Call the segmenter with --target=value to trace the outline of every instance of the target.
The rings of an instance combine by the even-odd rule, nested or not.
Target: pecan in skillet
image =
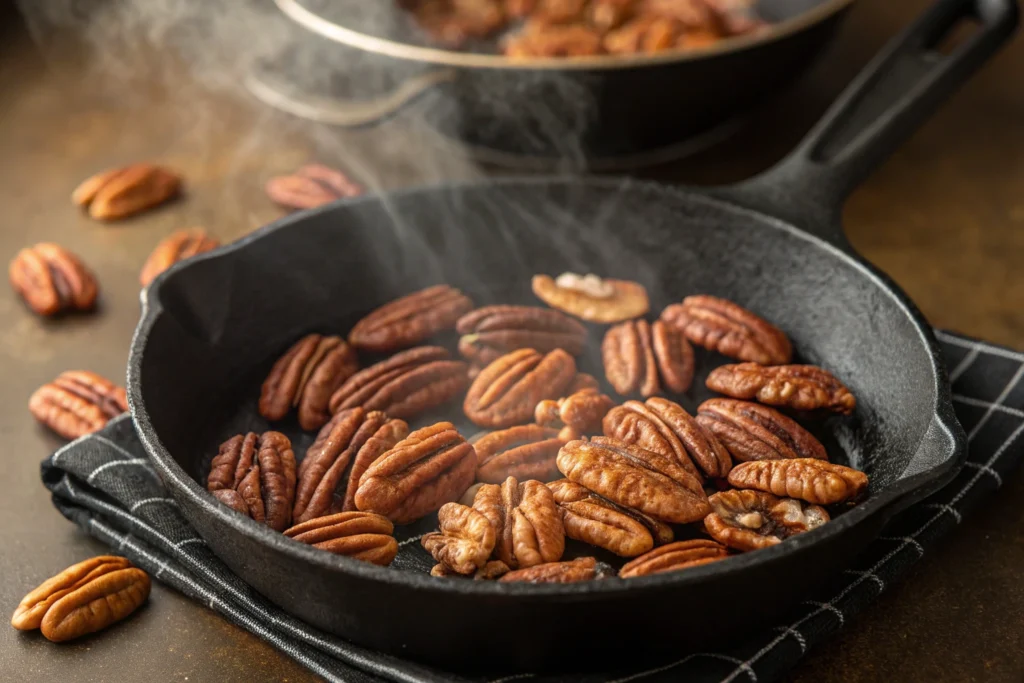
[[[571,273],[563,273],[556,280],[546,275],[533,276],[532,289],[536,296],[552,307],[588,321],[600,323],[614,323],[638,317],[646,313],[649,307],[647,292],[643,286],[635,282],[600,278],[593,274],[582,276]]]
[[[65,371],[52,382],[42,386],[34,392],[29,401],[29,410],[35,419],[66,439],[74,439],[101,429],[111,419],[127,411],[128,407],[125,390],[97,374],[86,371]]]
[[[360,371],[348,378],[330,397],[330,409],[332,413],[349,408],[361,406],[368,410],[381,410],[396,418],[406,419],[447,402],[463,391],[468,383],[466,364],[461,361],[451,361],[448,350],[435,346],[424,346],[406,350]]]
[[[421,546],[430,553],[436,561],[452,572],[462,575],[473,574],[485,566],[496,542],[496,533],[491,523],[481,512],[458,503],[450,502],[442,506],[438,513],[440,531],[427,534],[421,539]]]
[[[51,316],[68,311],[88,311],[94,307],[98,294],[98,285],[91,271],[73,254],[57,244],[49,243],[40,243],[21,250],[11,262],[9,268],[9,278],[11,285],[33,311],[41,316]]]
[[[610,54],[619,54],[654,53],[676,48],[685,35],[685,28],[681,22],[669,18],[653,16],[641,16],[630,21],[618,28],[607,33],[603,39],[604,50]]]
[[[645,397],[661,393],[661,383],[672,392],[681,393],[690,388],[694,372],[694,356],[692,347],[679,331],[661,321],[650,324],[643,320],[633,320],[614,326],[607,331],[602,343],[602,354],[606,377],[619,394],[626,395],[638,392]]]
[[[416,345],[438,332],[452,327],[461,316],[473,308],[472,301],[459,290],[447,285],[436,285],[397,299],[376,309],[356,323],[349,335],[349,342],[361,351],[385,353]]]
[[[519,349],[499,358],[482,370],[473,381],[464,400],[464,412],[468,418],[481,427],[502,428],[531,421],[537,405],[542,400],[560,397],[576,376],[575,360],[564,350],[556,349],[546,354],[542,354],[532,349]]]
[[[354,182],[343,171],[318,164],[311,164],[300,167],[294,174],[273,177],[265,185],[265,193],[276,204],[290,210],[301,210],[314,208],[340,199],[359,196],[365,191],[362,186]]]
[[[811,530],[829,521],[830,517],[824,508],[788,498],[780,498],[770,493],[750,490],[728,490],[710,496],[709,501],[712,511],[704,520],[705,529],[717,541],[729,547],[744,551],[749,551],[772,546],[794,535]]]
[[[306,544],[326,551],[383,566],[389,565],[397,554],[398,546],[393,536],[393,524],[385,517],[370,512],[348,511],[308,520],[291,527],[284,531],[284,535]]]
[[[175,197],[181,191],[182,177],[167,168],[147,163],[140,163],[99,173],[81,183],[72,193],[72,200],[76,205],[87,207],[90,217],[100,220],[115,220],[128,217],[155,207]]]
[[[709,511],[706,496],[698,478],[682,467],[674,457],[650,451],[606,437],[595,437],[588,441],[580,440],[570,442],[561,448],[556,460],[559,470],[569,479],[624,507],[635,509],[661,521],[672,523],[686,523],[701,520]]]
[[[592,580],[604,577],[603,573],[599,572],[595,558],[591,557],[575,558],[570,561],[546,563],[509,572],[500,578],[500,582],[555,583],[572,583]]]
[[[709,389],[737,399],[753,399],[769,405],[782,406],[802,411],[827,410],[847,415],[852,413],[856,405],[856,398],[836,377],[826,370],[812,365],[794,365],[764,366],[754,362],[719,366],[707,376],[706,385]]]
[[[514,477],[509,477],[500,485],[489,484],[480,488],[472,506],[484,515],[494,527],[496,534],[495,555],[511,569],[515,569],[560,560],[564,551],[565,537],[561,514],[550,490],[543,484],[537,481],[518,482]]]
[[[484,38],[499,30],[505,24],[505,17],[501,3],[497,0],[401,0],[401,4],[413,13],[419,25],[436,41],[450,48],[458,48],[471,39]]]
[[[306,430],[318,429],[325,424],[330,416],[328,405],[335,390],[358,370],[358,362],[355,351],[341,337],[309,334],[298,341],[275,363],[262,386],[259,402],[259,413],[270,421],[282,420],[294,406],[298,408],[298,420],[301,427]]]
[[[150,591],[150,580],[146,572],[133,566],[124,558],[112,556],[99,556],[76,564],[40,585],[23,598],[11,620],[12,626],[20,630],[40,628],[43,635],[53,642],[67,641],[102,629],[128,616],[146,600]]]
[[[478,460],[476,479],[480,482],[498,484],[510,476],[525,480],[530,479],[547,481],[559,475],[554,459],[560,447],[577,436],[570,428],[561,430],[534,425],[520,425],[511,428],[483,434],[471,440],[476,452]]]
[[[577,321],[556,310],[526,306],[496,305],[479,308],[464,315],[456,322],[456,330],[461,336],[459,340],[459,353],[473,364],[487,365],[506,353],[523,348],[531,348],[543,353],[560,348],[577,357],[582,351],[586,336],[586,329]]]
[[[766,460],[789,458],[814,458],[827,460],[826,450],[818,440],[793,420],[769,407],[744,401],[717,398],[707,400],[698,407],[697,422],[708,431],[713,432],[737,461]]]
[[[687,296],[682,303],[669,305],[661,314],[662,320],[679,329],[691,342],[726,356],[767,365],[779,365],[789,363],[793,354],[789,338],[779,329],[753,313],[728,300],[706,295]]]
[[[555,400],[544,400],[537,404],[534,415],[537,424],[550,427],[567,427],[582,435],[600,430],[603,417],[615,406],[611,399],[594,388],[587,388]]]
[[[140,282],[142,286],[146,286],[160,274],[176,263],[186,260],[201,253],[210,251],[220,246],[220,242],[215,238],[210,237],[201,227],[176,231],[157,244],[146,261],[140,275]]]
[[[475,580],[491,580],[496,579],[509,572],[509,568],[502,562],[498,560],[487,561],[480,569],[473,572],[471,578]],[[470,578],[462,574],[457,573],[441,562],[431,568],[430,575],[436,577],[446,578],[450,577],[455,578]]]
[[[369,466],[360,478],[354,501],[357,509],[382,514],[398,524],[409,523],[439,509],[445,503],[458,500],[473,481],[476,467],[476,456],[472,445],[466,442],[451,423],[441,422],[413,432]]]
[[[290,440],[280,432],[268,431],[260,435],[253,432],[236,435],[222,444],[217,455],[213,459],[206,487],[216,498],[236,511],[268,526],[277,531],[283,531],[291,525],[296,483],[296,466]]]
[[[605,417],[603,423],[605,435],[674,458],[688,471],[699,478],[701,472],[712,478],[725,477],[732,465],[728,452],[715,435],[701,425],[678,404],[660,397],[652,397],[644,403],[629,401],[611,410]]]
[[[591,0],[588,10],[588,19],[590,24],[599,30],[606,31],[616,28],[626,21],[634,12],[636,0]]]
[[[868,484],[868,476],[858,470],[821,460],[808,458],[759,461],[743,463],[734,468],[728,478],[729,483],[738,488],[765,491],[776,495],[799,499],[817,505],[828,505],[858,498],[865,492]]]
[[[694,539],[672,543],[659,547],[625,564],[619,572],[619,578],[632,578],[660,573],[677,571],[725,559],[729,555],[726,547],[714,541],[703,539]]]

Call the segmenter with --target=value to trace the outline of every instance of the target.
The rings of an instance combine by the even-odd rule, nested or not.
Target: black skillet
[[[211,547],[233,570],[276,604],[328,632],[399,655],[456,669],[518,670],[553,666],[612,668],[617,660],[676,654],[754,626],[774,623],[819,580],[843,568],[893,514],[937,489],[955,474],[965,455],[965,437],[953,415],[946,378],[929,325],[900,290],[850,249],[837,220],[842,197],[1008,38],[1017,23],[1017,8],[1010,0],[941,0],[872,62],[800,147],[782,165],[747,184],[710,193],[611,179],[526,179],[433,187],[358,199],[286,218],[232,245],[174,268],[149,287],[130,357],[127,386],[137,433],[184,513]],[[449,282],[466,290],[479,302],[530,302],[529,275],[569,270],[638,279],[651,290],[653,311],[690,293],[707,292],[731,298],[774,321],[791,335],[800,360],[826,365],[847,382],[860,400],[855,415],[825,425],[832,457],[870,473],[869,498],[821,528],[767,549],[686,571],[627,581],[616,579],[571,585],[517,585],[432,578],[425,573],[430,563],[415,542],[405,545],[393,568],[375,567],[304,546],[221,506],[201,485],[217,442],[238,431],[268,428],[256,412],[257,387],[272,360],[304,331],[346,332],[363,313],[396,296],[432,283]],[[979,23],[973,36],[946,55],[932,49],[961,18]],[[301,455],[312,438],[284,422]],[[431,518],[400,532],[400,539],[417,535],[436,523]],[[697,391],[679,399],[690,408],[707,394]],[[583,359],[584,368],[600,373],[590,354]],[[703,357],[703,373],[722,359]]]

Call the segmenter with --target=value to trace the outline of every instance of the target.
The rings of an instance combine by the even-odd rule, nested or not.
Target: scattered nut
[[[495,529],[487,517],[473,508],[456,503],[445,503],[438,513],[440,532],[427,534],[421,540],[421,545],[442,565],[453,572],[463,575],[473,574],[484,567],[494,547],[496,539]]]
[[[182,186],[182,177],[167,168],[147,163],[140,163],[99,173],[82,182],[72,193],[72,200],[76,205],[88,207],[89,216],[99,220],[115,220],[125,218],[155,207],[177,196]]]
[[[391,352],[421,343],[439,331],[453,327],[458,319],[473,308],[472,301],[458,290],[447,285],[436,285],[395,300],[378,308],[357,322],[349,334],[349,342],[360,351],[383,353]]]
[[[201,228],[193,228],[175,232],[159,242],[145,262],[140,275],[140,283],[144,287],[162,273],[173,265],[202,253],[210,251],[220,246],[220,242],[216,239],[211,237]]]
[[[572,583],[592,580],[598,578],[603,578],[598,573],[596,560],[592,557],[585,557],[563,562],[554,562],[542,564],[509,572],[498,580],[504,582],[555,583]]]
[[[619,572],[620,578],[632,578],[660,573],[678,571],[725,559],[729,555],[726,547],[714,541],[703,539],[692,540],[680,541],[659,547],[625,564]]]
[[[296,525],[284,531],[284,535],[306,544],[326,551],[383,566],[389,565],[397,554],[398,546],[393,536],[393,525],[387,518],[373,513],[353,511],[349,511],[311,519]]]
[[[29,401],[29,410],[35,419],[66,439],[75,439],[103,428],[109,420],[128,410],[125,389],[94,373],[86,371],[65,371],[52,382],[42,386],[34,392]]]
[[[826,370],[812,365],[792,365],[764,366],[754,362],[721,366],[713,370],[707,378],[706,385],[709,389],[737,399],[753,399],[769,405],[781,406],[803,411],[827,410],[846,415],[851,414],[856,406],[856,398],[839,380]]]
[[[41,243],[22,249],[11,262],[9,268],[9,279],[13,288],[36,314],[43,316],[51,316],[70,311],[89,311],[94,308],[98,294],[98,285],[91,271],[73,254],[57,244],[49,243]]]
[[[604,417],[614,406],[612,399],[593,388],[588,388],[578,391],[556,401],[548,399],[537,404],[534,415],[536,424],[554,428],[567,427],[580,435],[599,431]]]
[[[789,363],[792,356],[792,348],[788,337],[778,328],[746,309],[728,300],[706,295],[687,296],[681,304],[672,304],[663,311],[661,319],[680,330],[691,342],[730,357],[766,365],[779,365]]]
[[[580,276],[566,272],[556,280],[546,275],[535,275],[532,282],[533,291],[539,298],[552,307],[591,322],[604,323],[614,323],[642,316],[649,310],[649,303],[647,293],[643,286],[634,282],[610,279],[602,279],[592,275]]]
[[[757,404],[729,399],[709,399],[698,407],[697,423],[716,436],[737,461],[766,460],[789,458],[813,458],[827,460],[827,453],[823,445],[812,435],[793,420],[771,408]]]
[[[816,505],[829,505],[859,498],[866,491],[868,484],[868,476],[858,470],[817,459],[800,458],[796,459],[752,461],[740,464],[729,473],[728,482],[738,488],[765,491],[780,496],[800,499]]]
[[[727,490],[708,497],[712,512],[704,518],[704,525],[707,531],[714,539],[727,546],[742,551],[749,551],[772,546],[794,535],[814,529],[829,521],[830,517],[824,508],[789,498],[780,498],[770,493],[750,490]]]

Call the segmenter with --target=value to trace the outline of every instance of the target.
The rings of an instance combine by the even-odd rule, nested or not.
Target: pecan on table
[[[206,487],[218,500],[236,511],[268,526],[277,531],[284,531],[291,523],[296,484],[296,466],[290,440],[280,432],[268,431],[260,435],[253,432],[236,435],[222,444],[217,455],[213,459]]]
[[[468,382],[466,363],[450,360],[449,352],[441,346],[423,346],[404,351],[360,371],[348,378],[330,397],[330,409],[332,413],[349,408],[361,406],[368,410],[382,410],[392,417],[406,419],[450,401],[464,390]]]
[[[591,557],[584,557],[568,561],[545,563],[509,572],[498,580],[504,582],[549,583],[571,583],[587,581],[605,577],[599,570],[595,558]]]
[[[66,439],[75,439],[103,428],[109,420],[127,411],[128,407],[124,388],[115,385],[107,379],[89,371],[65,371],[50,383],[42,386],[33,393],[29,401],[29,410],[35,419]]]
[[[556,310],[529,306],[494,305],[480,308],[463,315],[456,323],[456,330],[461,336],[458,345],[460,354],[472,363],[483,366],[512,351],[525,348],[531,348],[544,354],[559,347],[576,357],[582,352],[586,336],[586,329],[577,321]]]
[[[115,220],[128,217],[155,207],[177,196],[181,189],[182,179],[180,175],[164,167],[147,163],[140,163],[99,173],[81,183],[72,193],[72,200],[76,205],[87,207],[90,217],[100,220]]]
[[[397,299],[376,309],[356,323],[349,335],[349,342],[360,351],[387,353],[419,344],[435,333],[453,327],[458,319],[473,308],[472,301],[459,290],[447,285],[436,285]]]
[[[150,591],[150,580],[146,572],[133,566],[127,559],[114,556],[98,556],[74,565],[40,585],[22,599],[11,620],[12,627],[21,630],[40,628],[43,635],[53,642],[67,641],[102,629],[128,616],[146,600]]]
[[[728,490],[710,496],[709,502],[713,511],[704,518],[705,529],[717,541],[729,547],[744,551],[749,551],[772,546],[794,535],[811,530],[829,521],[830,517],[824,508],[789,498],[780,498],[770,493],[751,490]]]
[[[483,483],[499,484],[509,477],[525,480],[549,481],[559,475],[554,460],[560,447],[577,436],[572,430],[561,430],[534,425],[522,425],[483,434],[471,440],[476,452],[478,461],[476,479]]]
[[[755,399],[762,403],[805,411],[827,410],[846,415],[851,414],[856,406],[856,398],[836,377],[826,370],[812,365],[792,365],[764,366],[753,362],[720,366],[707,376],[706,386],[713,391],[738,399]]]
[[[681,570],[725,559],[728,555],[728,549],[717,542],[705,539],[694,539],[692,540],[680,541],[659,547],[625,564],[619,572],[619,578],[631,578]]]
[[[397,554],[398,546],[393,536],[393,524],[385,517],[370,512],[348,511],[321,517],[302,522],[285,530],[284,535],[306,544],[326,551],[383,566],[389,565]]]
[[[585,434],[599,431],[604,417],[613,407],[614,403],[608,396],[601,393],[595,388],[586,388],[556,400],[544,400],[537,404],[534,414],[535,421],[540,425],[556,428],[567,427],[579,434]]]
[[[294,406],[298,409],[298,422],[304,430],[320,429],[330,417],[328,406],[333,393],[359,369],[355,350],[340,337],[309,334],[298,341],[275,363],[262,386],[259,402],[259,413],[271,422],[283,419]]]
[[[700,478],[700,471],[712,479],[726,476],[732,465],[728,452],[719,439],[676,403],[660,397],[652,397],[644,403],[629,401],[611,410],[605,417],[603,423],[605,435],[676,459],[687,471]]]
[[[21,250],[9,264],[9,279],[12,286],[30,308],[39,315],[50,316],[69,311],[88,311],[93,309],[98,295],[98,284],[93,274],[76,256],[59,245],[51,243],[41,243]]]
[[[344,198],[356,197],[364,193],[363,186],[353,182],[343,171],[318,164],[310,164],[301,167],[292,174],[274,177],[266,182],[265,191],[270,200],[286,209],[295,210],[311,209]]]
[[[694,355],[692,347],[679,331],[661,321],[650,324],[643,320],[633,320],[616,325],[607,331],[602,343],[602,355],[606,377],[619,394],[627,395],[639,392],[642,396],[647,397],[661,393],[662,384],[672,392],[681,393],[690,388],[694,372]]]
[[[521,349],[502,356],[483,369],[472,382],[463,404],[465,415],[477,425],[486,428],[503,428],[531,421],[538,403],[542,400],[561,397],[576,375],[576,366],[572,356],[563,350],[556,349],[546,354],[542,354],[532,349]]]
[[[420,539],[422,547],[430,553],[438,563],[454,573],[462,575],[474,574],[486,565],[496,543],[496,532],[490,521],[481,512],[458,503],[450,502],[441,507],[438,514],[440,532],[428,533]]]
[[[708,431],[713,432],[737,461],[768,460],[790,458],[813,458],[827,460],[827,453],[823,445],[811,434],[793,420],[769,407],[744,401],[718,398],[707,400],[698,407],[697,422]]]
[[[668,305],[661,315],[662,320],[679,329],[691,342],[726,356],[767,365],[789,364],[792,356],[792,348],[788,337],[779,329],[753,313],[728,300],[706,295],[688,296],[679,304]]]
[[[500,485],[489,484],[480,488],[472,506],[488,519],[496,531],[495,556],[512,570],[560,560],[564,551],[565,534],[560,510],[550,490],[543,484],[537,481],[526,481],[521,483],[513,477],[509,477]]]
[[[756,461],[740,464],[729,473],[728,482],[738,488],[765,491],[781,496],[799,499],[817,505],[829,505],[859,498],[866,491],[868,484],[868,475],[855,469],[817,459],[799,458],[795,459]]]
[[[220,246],[220,242],[216,238],[210,237],[201,227],[176,231],[158,243],[147,259],[140,273],[140,284],[145,287],[160,274],[178,262],[186,260],[201,253],[210,251]]]
[[[487,562],[480,568],[473,572],[471,576],[467,576],[454,571],[446,565],[442,563],[438,563],[431,568],[430,573],[431,576],[442,578],[471,578],[475,580],[493,580],[498,578],[509,572],[509,568],[504,563],[499,560],[493,560]]]
[[[535,295],[550,306],[585,320],[598,323],[615,323],[641,316],[649,310],[649,301],[645,288],[637,283],[623,280],[603,279],[591,274],[583,276],[572,273],[564,273],[555,279],[545,275],[533,276],[532,288]]]
[[[476,468],[476,456],[472,445],[466,442],[451,423],[441,422],[413,432],[369,466],[360,478],[354,499],[357,509],[382,514],[398,524],[409,523],[439,509],[445,503],[458,500],[473,481]]]
[[[561,448],[556,460],[559,469],[567,478],[624,507],[634,509],[661,521],[671,523],[686,523],[701,520],[709,511],[706,495],[698,478],[682,467],[674,457],[650,451],[606,437],[594,437],[588,441],[580,440],[570,442]]]

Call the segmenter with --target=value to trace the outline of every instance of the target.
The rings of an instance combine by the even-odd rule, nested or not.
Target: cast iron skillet
[[[220,558],[271,601],[318,627],[364,645],[457,669],[515,670],[551,666],[612,668],[616,660],[677,653],[781,617],[780,613],[823,578],[843,568],[894,513],[937,489],[954,475],[965,456],[965,437],[953,415],[946,378],[929,325],[901,291],[851,250],[837,220],[842,196],[1006,40],[1017,23],[1016,5],[1010,0],[942,0],[874,60],[800,147],[779,167],[744,185],[708,193],[624,180],[547,178],[441,186],[357,199],[284,219],[239,242],[174,268],[149,287],[130,357],[127,390],[138,435],[185,515]],[[690,293],[707,292],[734,299],[778,324],[792,336],[799,359],[828,366],[849,384],[860,400],[855,415],[826,425],[832,455],[871,474],[870,498],[823,527],[774,547],[687,571],[627,581],[616,579],[571,585],[518,585],[430,578],[425,572],[430,563],[413,542],[404,547],[395,568],[380,568],[306,547],[233,512],[210,497],[201,483],[218,442],[237,431],[268,428],[255,412],[258,386],[272,360],[301,334],[311,330],[344,332],[370,308],[429,283],[451,282],[481,302],[530,301],[529,274],[567,270],[638,279],[651,290],[653,311]],[[980,23],[976,34],[947,55],[931,50],[956,22],[966,17]],[[313,437],[285,423],[301,454]],[[400,533],[403,539],[436,523],[431,518]],[[705,395],[697,391],[681,399],[690,408]],[[703,371],[724,359],[703,357]],[[601,373],[589,356],[583,367]]]

